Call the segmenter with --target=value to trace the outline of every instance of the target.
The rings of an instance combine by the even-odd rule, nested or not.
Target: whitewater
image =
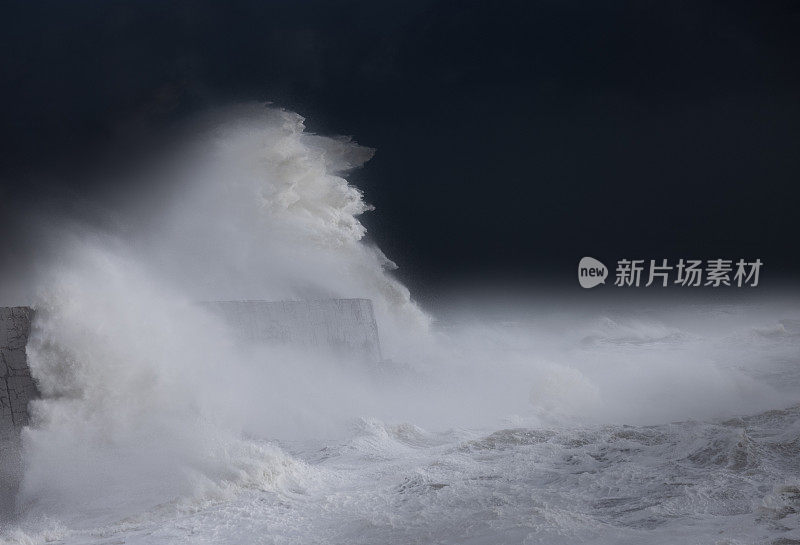
[[[128,177],[138,181],[141,195],[106,206],[113,220],[100,226],[77,214],[46,221],[31,213],[38,259],[22,297],[37,308],[27,358],[43,397],[31,403],[31,424],[22,431],[19,469],[11,497],[0,502],[0,543],[457,544],[800,543],[800,307],[795,293],[646,301],[582,300],[541,293],[488,304],[491,285],[427,313],[390,271],[396,266],[368,238],[359,216],[372,210],[363,194],[345,179],[374,153],[349,139],[310,135],[298,113],[249,104],[213,113],[184,132],[181,143]],[[244,342],[199,301],[309,299],[364,297],[373,300],[385,361],[366,365],[292,347]]]

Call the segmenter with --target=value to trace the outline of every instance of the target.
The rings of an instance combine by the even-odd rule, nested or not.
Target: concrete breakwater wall
[[[27,363],[26,346],[34,313],[30,307],[0,307],[0,437],[11,435],[16,430],[28,423],[27,403],[38,394]]]
[[[381,350],[371,301],[367,299],[333,299],[314,301],[241,301],[207,302],[202,305],[220,316],[238,335],[243,341],[273,343],[321,350],[338,357],[372,363],[381,362]],[[0,438],[8,438],[28,423],[28,402],[39,394],[28,366],[26,348],[34,314],[30,307],[0,307]]]
[[[306,301],[230,301],[204,302],[204,306],[220,316],[237,334],[244,341],[260,341],[321,350],[336,357],[360,360],[375,364],[382,359],[377,327],[371,301],[367,299],[329,299]]]

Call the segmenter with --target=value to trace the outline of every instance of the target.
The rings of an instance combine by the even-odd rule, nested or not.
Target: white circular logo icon
[[[591,257],[583,257],[580,261],[578,267],[578,278],[580,285],[584,288],[592,288],[600,284],[604,284],[605,280],[608,275],[608,270],[603,263],[598,260]]]

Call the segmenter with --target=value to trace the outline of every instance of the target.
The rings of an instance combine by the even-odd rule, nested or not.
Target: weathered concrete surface
[[[28,402],[39,394],[27,363],[26,348],[34,311],[27,307],[0,307],[0,437],[12,435],[16,430],[28,423]]]
[[[367,299],[329,299],[331,300],[270,302],[264,301],[224,301],[203,303],[209,308],[220,315],[244,340],[268,342],[323,350],[339,357],[358,359],[376,363],[382,360],[377,327],[371,301]]]
[[[15,505],[15,500],[23,474],[23,468],[20,436],[16,434],[10,437],[0,439],[0,529],[2,528],[5,520],[13,513]]]
[[[39,395],[27,364],[26,347],[34,311],[27,307],[0,307],[0,527],[5,518],[11,514],[22,473],[22,464],[19,431],[21,427],[28,423],[28,401]]]

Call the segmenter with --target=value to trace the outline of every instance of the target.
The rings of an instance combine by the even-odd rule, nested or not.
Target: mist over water
[[[162,183],[142,185],[158,189],[115,211],[116,228],[99,231],[76,219],[40,227],[42,255],[34,280],[36,317],[28,348],[29,364],[43,396],[31,404],[32,424],[23,431],[24,470],[13,513],[5,518],[0,538],[9,542],[92,541],[119,535],[130,542],[193,541],[188,530],[231,544],[258,534],[267,542],[324,543],[334,527],[337,542],[459,542],[459,527],[477,513],[484,517],[492,497],[504,497],[496,529],[514,543],[535,530],[548,542],[604,534],[592,517],[612,525],[615,542],[641,536],[600,507],[568,513],[568,491],[582,485],[596,504],[607,486],[600,459],[586,457],[615,443],[620,425],[640,426],[633,455],[645,460],[682,459],[710,445],[719,450],[695,464],[731,469],[713,456],[728,456],[729,436],[716,422],[797,404],[800,315],[795,299],[754,304],[664,305],[652,312],[628,304],[610,310],[592,305],[508,306],[502,316],[452,314],[438,321],[415,304],[408,289],[391,276],[392,262],[367,241],[359,216],[371,209],[361,192],[343,177],[371,157],[372,151],[345,139],[307,134],[299,114],[247,105],[219,115],[157,167],[142,170]],[[197,303],[210,300],[339,298],[361,297],[373,300],[386,362],[369,366],[290,348],[242,343],[220,320]],[[776,474],[798,475],[778,456],[754,455],[749,459],[771,485]],[[738,516],[747,511],[723,498],[707,500],[709,536],[718,531],[714,508]],[[568,454],[599,476],[588,486],[562,469]],[[475,543],[490,542],[490,519],[478,519]],[[617,476],[622,496],[644,494],[633,481]],[[551,468],[552,475],[517,474],[518,467]],[[741,490],[747,501],[760,503],[769,491]],[[544,496],[561,511],[551,511],[534,490],[551,482]],[[540,513],[535,523],[523,522],[517,509]],[[712,422],[702,429],[670,424],[677,421]],[[509,485],[487,491],[490,476]],[[566,453],[578,440],[590,450]],[[691,512],[692,495],[675,513]],[[703,486],[707,474],[690,476]]]

